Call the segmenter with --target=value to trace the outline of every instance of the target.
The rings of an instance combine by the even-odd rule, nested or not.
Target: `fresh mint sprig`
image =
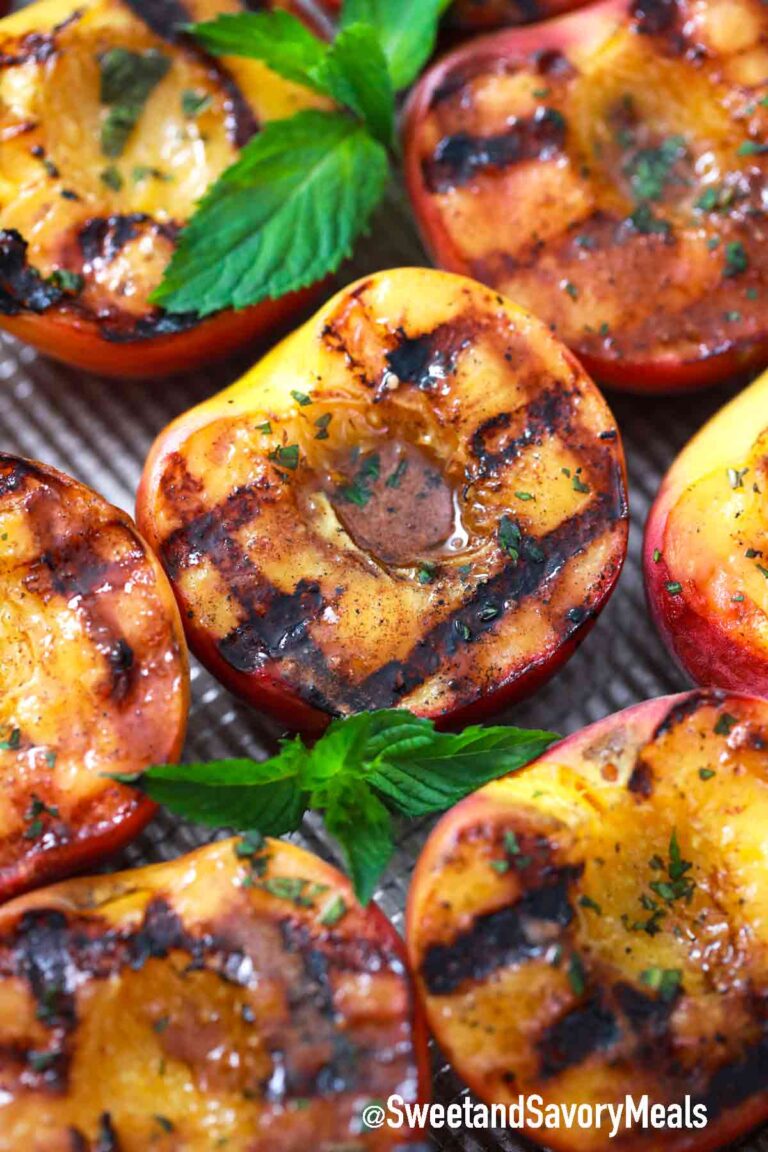
[[[414,818],[442,812],[484,784],[516,770],[542,754],[557,737],[552,733],[508,727],[470,727],[458,734],[437,732],[431,720],[416,717],[405,710],[380,710],[333,721],[323,736],[310,748],[298,737],[282,741],[279,752],[268,760],[232,759],[213,762],[154,766],[142,775],[116,777],[124,783],[132,784],[180,816],[207,825],[278,836],[297,830],[306,811],[322,810],[328,831],[336,838],[342,850],[360,902],[367,905],[394,852],[393,814]]]
[[[333,110],[304,110],[289,118],[268,123],[242,150],[238,159],[207,191],[178,239],[177,248],[151,301],[170,311],[207,315],[229,307],[239,309],[304,288],[336,270],[351,252],[355,239],[365,231],[387,185],[395,133],[395,93],[410,84],[433,50],[439,18],[449,0],[345,0],[338,36],[329,44],[314,36],[300,20],[285,11],[227,14],[188,29],[211,54],[256,58],[285,79],[301,84],[333,102]]]

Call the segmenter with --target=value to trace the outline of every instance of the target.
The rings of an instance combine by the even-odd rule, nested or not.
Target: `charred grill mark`
[[[177,313],[167,313],[159,310],[149,316],[141,317],[137,320],[133,318],[127,318],[120,324],[106,324],[102,326],[100,334],[108,342],[117,344],[135,342],[187,331],[201,322],[199,317],[195,312]]]
[[[178,43],[183,34],[182,30],[183,26],[193,22],[194,16],[188,7],[179,0],[126,0],[127,5],[136,16],[148,26],[154,34],[171,43]]]
[[[433,155],[422,163],[425,184],[432,193],[443,193],[470,183],[479,172],[497,171],[523,161],[549,158],[564,148],[566,136],[566,123],[562,114],[552,108],[540,107],[532,117],[522,118],[513,123],[506,132],[487,137],[475,136],[462,132],[444,137],[438,144]]]
[[[243,621],[218,643],[222,656],[234,669],[245,674],[257,670],[267,659],[300,661],[303,675],[292,687],[302,700],[333,715],[350,708],[358,711],[392,706],[438,671],[444,659],[496,627],[502,618],[522,601],[540,591],[567,563],[614,523],[626,519],[627,512],[620,467],[606,448],[593,465],[601,474],[600,492],[585,510],[565,521],[544,538],[522,537],[519,560],[476,588],[470,599],[418,641],[406,659],[389,661],[356,685],[331,669],[321,648],[313,640],[308,630],[326,606],[319,586],[305,580],[288,594],[265,582],[233,537],[238,529],[258,514],[259,500],[266,495],[249,488],[236,490],[221,506],[199,514],[171,534],[161,548],[162,561],[174,581],[203,554],[210,559],[246,615]],[[570,399],[559,392],[545,398],[536,431],[525,442],[530,443],[570,412]],[[179,457],[174,462],[174,482],[181,493],[190,487]],[[580,619],[569,618],[566,629],[570,633],[583,626],[590,613],[585,609]]]
[[[653,1045],[654,1059],[658,1053],[659,1041],[668,1033],[670,1020],[679,993],[672,997],[662,998],[649,994],[633,985],[622,982],[613,986],[612,992],[616,1007],[630,1029],[643,1043]]]
[[[127,940],[127,958],[131,968],[141,969],[149,959],[165,959],[172,950],[182,951],[191,955],[197,961],[209,940],[196,938],[187,933],[182,922],[177,914],[165,900],[156,897],[148,904],[142,926],[136,934]]]
[[[398,344],[385,355],[389,369],[401,382],[415,384],[421,391],[431,391],[444,380],[455,373],[459,355],[471,342],[468,325],[441,324],[432,331],[417,337],[408,337],[402,329],[397,330]]]
[[[27,260],[28,244],[16,230],[0,230],[0,314],[15,316],[26,310],[38,314],[63,304],[69,309],[97,322],[100,336],[112,342],[125,343],[188,330],[200,321],[195,313],[168,313],[158,310],[140,318],[116,310],[109,320],[92,312],[82,302],[43,277]],[[85,268],[99,258],[110,263],[128,242],[137,236],[141,225],[151,224],[150,232],[175,242],[179,229],[178,225],[160,223],[142,213],[90,219],[80,230],[76,239]]]
[[[528,890],[518,902],[508,907],[476,917],[471,927],[458,935],[448,944],[433,944],[428,948],[421,965],[421,974],[430,995],[443,996],[457,992],[467,981],[482,982],[501,968],[542,956],[553,942],[570,924],[574,915],[569,891],[582,872],[582,866],[552,867],[544,872],[540,886]]]
[[[0,453],[0,497],[19,491],[24,487],[27,478],[39,474],[35,468],[25,461],[7,454]]]
[[[94,1152],[122,1152],[122,1146],[119,1140],[110,1115],[109,1113],[103,1113],[100,1118],[99,1125],[99,1130]]]
[[[0,233],[0,313],[9,316],[16,316],[25,309],[39,314],[61,302],[65,293],[56,286],[43,279],[39,272],[29,264],[27,258],[28,244],[16,230],[2,229]]]
[[[204,969],[228,983],[247,988],[259,975],[254,958],[243,944],[243,932],[188,931],[175,911],[163,897],[155,897],[147,906],[140,926],[130,929],[113,929],[96,919],[45,908],[24,913],[7,936],[0,938],[0,979],[15,978],[25,981],[38,1007],[37,1016],[51,1036],[46,1052],[53,1053],[35,1084],[40,1090],[65,1092],[77,1025],[76,994],[85,981],[113,979],[125,970],[139,970],[150,961],[167,959],[172,953],[188,959],[181,973]],[[285,980],[290,1016],[273,1049],[276,1080],[261,1086],[268,1101],[366,1088],[366,1077],[382,1053],[369,1047],[368,1038],[360,1045],[340,1027],[333,996],[333,978],[337,972],[390,973],[404,978],[403,963],[389,944],[338,938],[332,932],[318,939],[303,922],[287,917],[278,924],[261,926],[257,956]],[[0,1052],[0,1062],[24,1065],[30,1056],[22,1049],[17,1053]],[[304,1060],[308,1037],[319,1058]],[[69,1137],[76,1149],[81,1133],[73,1129]],[[393,1058],[408,1059],[408,1055],[393,1049]],[[110,1124],[105,1123],[102,1131],[114,1137]]]
[[[24,580],[24,585],[46,599],[54,594],[69,602],[77,599],[85,628],[94,646],[104,658],[108,671],[110,696],[117,704],[126,704],[140,672],[131,647],[122,635],[117,633],[115,623],[100,604],[101,591],[108,587],[112,593],[123,591],[136,565],[145,562],[144,550],[137,544],[119,563],[106,560],[94,549],[93,541],[86,536],[71,543],[42,553]]]
[[[492,450],[487,447],[487,440],[493,435],[512,427],[515,413],[503,412],[487,420],[476,429],[471,440],[471,454],[479,462],[482,474],[492,474],[507,463],[516,459],[528,448],[541,445],[545,439],[560,434],[570,434],[576,414],[575,401],[579,395],[577,390],[569,390],[559,383],[530,400],[524,409],[525,423],[522,431],[499,450]]]
[[[315,647],[308,635],[309,627],[325,608],[325,601],[317,582],[301,579],[291,593],[283,593],[271,585],[255,595],[241,595],[238,599],[247,612],[247,618],[218,643],[219,651],[228,664],[239,672],[251,672],[262,666],[267,659],[279,659],[288,654],[300,658],[303,649]]]
[[[641,758],[638,758],[634,766],[628,781],[627,786],[628,790],[644,799],[648,799],[652,796],[654,788],[654,779],[652,767],[649,763]]]
[[[28,63],[45,64],[55,56],[58,50],[57,39],[58,34],[70,25],[82,19],[82,12],[76,9],[51,30],[45,33],[29,32],[19,39],[14,52],[6,52],[0,51],[0,68],[21,65]]]
[[[544,1030],[536,1045],[541,1063],[541,1075],[545,1080],[581,1063],[593,1054],[609,1050],[621,1040],[621,1029],[613,1012],[602,1000],[600,994],[596,993],[585,1003],[566,1013]]]
[[[218,643],[219,651],[228,664],[239,672],[248,673],[262,666],[267,659],[282,659],[288,656],[316,661],[325,659],[309,637],[310,624],[324,610],[325,602],[317,582],[301,580],[292,592],[282,592],[262,577],[248,556],[233,538],[239,529],[258,515],[260,493],[254,488],[242,488],[233,493],[222,507],[203,513],[172,534],[161,548],[163,560],[173,580],[198,557],[205,556],[215,567],[245,614],[244,619]]]
[[[77,242],[85,263],[90,264],[97,260],[101,260],[111,263],[127,244],[139,235],[143,225],[150,225],[149,231],[175,243],[180,229],[179,224],[158,222],[145,213],[132,213],[90,218],[80,229],[77,235]]]
[[[678,23],[679,13],[677,0],[633,0],[630,10],[630,14],[636,25],[638,32],[650,35],[658,35],[669,31]]]
[[[69,930],[65,914],[55,911],[26,912],[20,922],[18,944],[15,953],[14,974],[24,979],[29,986],[37,1007],[37,1016],[47,1027],[68,1029],[74,1026],[76,1019],[74,988],[68,948]]]
[[[96,548],[97,535],[87,531],[60,536],[55,528],[63,494],[56,490],[49,477],[27,466],[27,474],[33,475],[40,482],[29,495],[27,511],[36,533],[39,556],[29,564],[23,585],[47,602],[55,595],[70,604],[75,601],[86,632],[97,651],[103,656],[108,674],[108,693],[116,703],[127,706],[141,671],[129,644],[118,630],[109,602],[111,598],[125,592],[126,585],[139,567],[148,562],[143,546],[130,534],[130,543],[118,560],[104,558]]]
[[[711,1077],[705,1093],[700,1096],[698,1102],[706,1105],[710,1119],[743,1103],[752,1097],[762,1095],[768,1088],[768,1032],[764,1018],[762,1024],[764,1033],[760,1040],[746,1048],[741,1058],[718,1068]]]
[[[679,724],[683,723],[701,709],[712,706],[716,707],[722,704],[727,697],[723,690],[698,690],[687,698],[673,705],[657,726],[652,737],[651,742],[655,741],[674,730]]]

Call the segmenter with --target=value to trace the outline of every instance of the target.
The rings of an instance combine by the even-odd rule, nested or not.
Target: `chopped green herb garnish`
[[[729,278],[735,277],[746,271],[749,265],[748,257],[746,251],[742,242],[738,241],[728,242],[725,251],[725,260],[724,275]]]
[[[665,586],[668,593],[674,596],[679,595],[683,592],[682,584],[678,581],[668,581]]]
[[[341,895],[336,895],[322,908],[318,917],[318,922],[322,925],[328,927],[332,927],[339,923],[348,911],[346,902]]]
[[[398,488],[408,468],[408,460],[402,457],[398,462],[395,468],[386,481],[386,486],[390,488]]]
[[[562,282],[561,286],[566,293],[573,299],[576,300],[579,294],[578,289],[571,281],[566,280]]]
[[[579,900],[579,904],[586,909],[593,911],[598,915],[602,915],[602,908],[600,904],[587,895],[582,895]]]
[[[534,495],[528,492],[522,491],[518,491],[514,493],[516,498],[522,501],[530,501],[535,499]]]
[[[81,274],[72,272],[66,269],[59,268],[54,270],[48,278],[49,282],[66,292],[72,294],[77,294],[82,291],[85,283],[84,277]]]
[[[142,165],[135,165],[132,170],[132,178],[135,183],[148,179],[154,179],[163,182],[172,182],[174,178],[172,175],[152,166]]]
[[[212,102],[212,98],[210,94],[206,92],[195,90],[183,90],[181,98],[182,113],[186,119],[194,119],[208,109]]]
[[[110,108],[101,128],[101,149],[104,156],[116,158],[122,155],[128,140],[141,115],[149,95],[171,67],[171,60],[165,55],[154,48],[140,54],[123,48],[112,48],[99,57],[100,77],[100,102]]]
[[[279,446],[268,454],[268,458],[272,461],[292,471],[298,467],[299,461],[299,448],[298,444],[292,444]]]
[[[643,971],[640,976],[641,982],[658,993],[661,1000],[667,1002],[673,1000],[681,989],[682,979],[682,971],[678,969],[664,969],[656,967]]]
[[[735,193],[733,189],[729,187],[711,185],[705,189],[695,202],[694,206],[697,210],[708,212],[725,210],[733,203]]]
[[[738,722],[736,717],[728,713],[722,713],[718,718],[713,730],[715,734],[720,735],[729,736],[733,728]]]
[[[700,768],[698,773],[701,780],[703,781],[707,781],[714,777],[716,774],[714,770],[707,768]]]
[[[435,580],[435,566],[431,564],[425,564],[419,567],[417,575],[418,582],[423,585],[430,584]]]
[[[11,731],[9,736],[4,740],[0,741],[0,750],[16,750],[20,747],[21,732],[18,727],[14,727]]]
[[[653,561],[658,564],[662,558],[662,553],[660,549],[656,548],[653,552]]]
[[[740,144],[737,150],[737,155],[741,157],[748,156],[754,156],[768,153],[768,145],[751,140],[746,140]]]
[[[252,830],[244,833],[237,842],[234,847],[235,855],[239,858],[248,859],[263,851],[265,844],[265,838],[258,830]]]
[[[120,191],[123,186],[123,179],[121,174],[115,165],[110,165],[101,171],[100,178],[103,183],[114,191]]]
[[[657,201],[662,198],[666,185],[673,180],[673,170],[675,163],[686,155],[687,150],[684,137],[678,135],[670,137],[655,148],[640,149],[625,166],[625,171],[628,176],[636,199]]]
[[[590,487],[577,475],[573,476],[572,486],[573,490],[580,493],[585,494],[590,493]]]
[[[728,468],[727,474],[730,487],[735,490],[743,488],[743,480],[745,475],[749,472],[749,468],[744,468],[739,470],[732,468]]]
[[[586,980],[583,965],[579,956],[574,953],[570,959],[568,967],[568,979],[572,990],[575,996],[579,997],[583,995],[586,987]]]
[[[311,404],[312,400],[310,396],[303,392],[298,390],[291,390],[290,394],[297,403],[301,406],[306,406]]]
[[[509,830],[504,833],[504,847],[507,853],[511,855],[519,855],[521,851],[517,837],[514,831]]]
[[[256,425],[256,430],[260,431],[263,434],[270,434],[272,430],[271,422],[267,421],[260,424]]]
[[[508,516],[503,515],[499,523],[498,538],[501,549],[510,557],[515,564],[519,560],[522,537],[521,531],[515,522],[511,520]]]
[[[315,436],[315,440],[323,440],[329,438],[328,428],[333,418],[333,413],[326,413],[315,419],[314,424],[318,430]]]
[[[263,889],[277,898],[298,904],[302,904],[304,900],[304,895],[308,882],[304,879],[296,877],[277,876],[266,878],[262,884]]]
[[[643,235],[658,234],[667,237],[672,233],[671,225],[666,221],[655,216],[648,202],[642,202],[629,217],[629,221],[636,231]]]
[[[30,1067],[36,1072],[44,1072],[50,1069],[55,1063],[59,1056],[59,1052],[41,1051],[30,1050],[27,1054],[27,1061]]]

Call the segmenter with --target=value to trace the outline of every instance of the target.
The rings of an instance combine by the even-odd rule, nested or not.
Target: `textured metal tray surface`
[[[628,558],[618,588],[590,636],[558,676],[532,699],[502,714],[503,719],[567,734],[610,713],[649,697],[686,688],[686,678],[672,665],[647,615],[643,591],[640,559],[643,524],[661,478],[683,444],[736,389],[732,385],[680,399],[607,394],[623,436],[628,462],[632,525]],[[137,484],[151,441],[170,419],[232,381],[258,354],[258,350],[223,366],[166,381],[132,382],[109,381],[64,368],[0,333],[0,448],[51,463],[95,488],[111,501],[132,513]],[[193,699],[185,758],[198,760],[237,755],[262,756],[272,750],[279,729],[252,710],[240,704],[193,661]],[[427,263],[401,195],[393,191],[377,220],[372,235],[338,278],[339,287],[357,276],[382,268]],[[175,857],[210,839],[210,833],[161,813],[143,835],[113,865],[134,865]],[[430,825],[401,823],[396,858],[376,899],[400,930],[411,871]],[[511,1134],[457,1132],[436,1136],[433,1147],[441,1152],[515,1152],[525,1146]],[[435,1098],[446,1103],[461,1097],[463,1087],[435,1054]],[[327,858],[337,859],[335,848],[316,821],[309,817],[298,840]],[[743,1146],[753,1152],[768,1152],[768,1131]]]

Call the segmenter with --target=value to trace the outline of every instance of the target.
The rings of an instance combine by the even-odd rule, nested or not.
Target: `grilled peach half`
[[[0,22],[0,326],[51,356],[81,368],[118,376],[153,376],[199,365],[273,329],[307,303],[308,291],[269,301],[239,312],[228,310],[201,321],[193,314],[172,314],[151,305],[149,299],[173,253],[178,234],[203,192],[237,156],[239,149],[265,122],[317,102],[312,94],[276,76],[255,60],[212,59],[180,32],[178,25],[240,9],[237,0],[178,0],[161,6],[149,0],[42,0]]]
[[[758,0],[606,0],[589,8],[530,29],[505,31],[473,42],[438,63],[419,84],[410,102],[405,136],[407,179],[413,206],[426,242],[439,266],[472,275],[500,290],[545,320],[599,381],[639,391],[669,391],[704,385],[768,358],[768,239],[764,191],[768,169],[768,9]]]
[[[425,269],[402,269],[373,275],[345,289],[234,385],[176,420],[157,439],[144,470],[136,507],[139,524],[161,558],[178,597],[190,645],[202,661],[235,692],[294,727],[321,729],[331,716],[397,705],[445,723],[460,723],[517,698],[551,675],[589,629],[613,587],[625,556],[627,524],[622,447],[611,414],[588,376],[542,324],[494,292],[472,281]]]
[[[184,1152],[305,1152],[309,1148],[387,1152],[414,1147],[415,1133],[365,1130],[361,1117],[366,1105],[395,1093],[412,1102],[426,1089],[424,1036],[416,1016],[401,940],[380,911],[356,905],[347,879],[318,858],[290,844],[249,839],[219,842],[178,860],[114,875],[70,881],[11,902],[0,913],[0,1152],[24,1149]]]
[[[648,518],[644,544],[644,571],[648,601],[654,618],[669,648],[695,682],[768,696],[768,511],[768,372],[720,411],[681,452],[664,480]]]
[[[0,453],[0,901],[42,880],[71,872],[120,847],[141,830],[154,809],[139,793],[106,779],[108,773],[140,771],[154,763],[176,759],[182,747],[188,703],[186,646],[175,601],[163,570],[136,531],[131,519],[86,487],[50,467]]]
[[[527,769],[485,787],[445,815],[429,839],[414,874],[408,912],[408,952],[432,1030],[443,1050],[476,1095],[485,1102],[510,1103],[536,1094],[548,1105],[616,1104],[646,1096],[660,1123],[625,1122],[614,1141],[607,1115],[587,1129],[528,1128],[528,1135],[561,1152],[602,1152],[615,1145],[631,1152],[705,1152],[729,1144],[768,1118],[768,1025],[762,1008],[768,986],[768,873],[764,845],[768,808],[768,701],[701,690],[644,703],[599,722],[556,745]]]

